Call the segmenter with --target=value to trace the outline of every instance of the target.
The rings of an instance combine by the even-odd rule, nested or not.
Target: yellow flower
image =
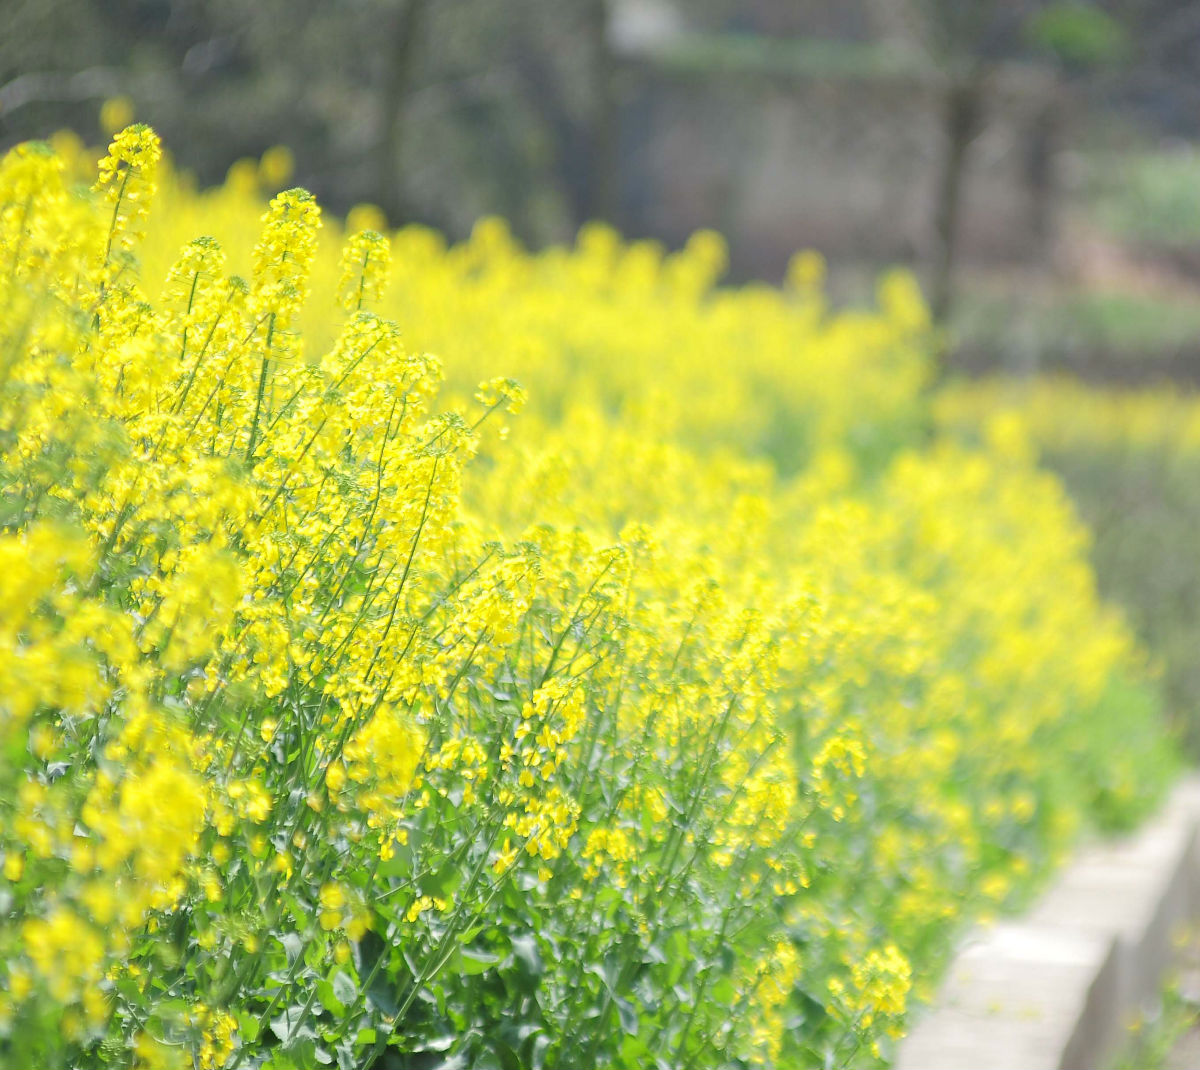
[[[25,865],[25,860],[23,855],[14,852],[6,854],[3,865],[3,874],[5,879],[13,883],[20,881],[24,873]]]
[[[342,253],[341,276],[338,288],[339,302],[347,312],[362,311],[366,306],[379,301],[388,282],[391,256],[389,242],[376,230],[364,230],[356,233],[348,240]]]
[[[131,124],[134,112],[132,101],[128,97],[122,96],[105,99],[101,106],[99,118],[101,127],[107,135],[112,135]]]
[[[157,175],[161,154],[161,145],[156,134],[144,124],[136,124],[127,127],[115,135],[106,156],[100,161],[98,178],[93,190],[102,195],[111,217],[105,251],[106,261],[116,252],[130,251],[140,238],[151,202],[157,190]]]

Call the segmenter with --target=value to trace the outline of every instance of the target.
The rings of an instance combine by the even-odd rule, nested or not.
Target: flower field
[[[914,1003],[930,994],[958,926],[1026,895],[1083,828],[1125,825],[1153,804],[1173,768],[1145,658],[1118,613],[1097,598],[1085,530],[1058,480],[1040,469],[1021,419],[978,417],[967,434],[933,430],[927,314],[911,278],[884,277],[873,309],[828,309],[819,257],[797,255],[784,288],[719,289],[725,247],[704,233],[675,255],[592,226],[573,247],[528,253],[494,220],[457,247],[418,227],[381,235],[372,209],[355,210],[344,230],[302,189],[267,198],[249,166],[202,194],[170,170],[150,129],[123,130],[83,186],[77,148],[21,145],[0,166],[0,1066],[360,1068],[831,1067],[885,1063]]]
[[[1200,664],[1193,654],[1200,643],[1200,560],[1194,551],[1195,533],[1200,525],[1200,401],[1194,391],[1166,383],[1140,389],[1100,387],[1064,377],[1044,376],[1028,380],[996,378],[946,387],[934,402],[935,418],[947,431],[966,439],[977,438],[983,414],[1003,410],[1022,423],[1046,466],[1061,477],[1094,535],[1092,555],[1104,595],[1121,605],[1160,669],[1169,720],[1192,756],[1200,754]]]

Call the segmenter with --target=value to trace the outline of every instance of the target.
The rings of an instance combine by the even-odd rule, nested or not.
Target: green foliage
[[[1030,20],[1025,30],[1030,43],[1050,53],[1066,65],[1079,68],[1116,64],[1128,55],[1130,46],[1128,36],[1122,24],[1097,5],[1076,0],[1060,0],[1041,9]]]
[[[1130,619],[1160,663],[1169,709],[1192,754],[1200,754],[1200,625],[1200,556],[1196,551],[1196,536],[1200,528],[1200,457],[1161,449],[1114,446],[1052,447],[1045,452],[1045,462],[1061,476],[1095,535],[1092,556],[1104,596],[1124,607]]]
[[[1138,389],[1092,387],[1075,380],[1048,376],[1029,380],[994,380],[949,386],[937,404],[942,423],[970,436],[990,411],[1009,410],[1024,422],[1046,465],[1061,478],[1092,533],[1091,556],[1103,596],[1122,607],[1153,655],[1175,729],[1193,755],[1200,754],[1200,613],[1200,556],[1196,551],[1196,534],[1200,529],[1200,398],[1187,390],[1166,386]]]
[[[1092,219],[1116,237],[1134,242],[1154,243],[1169,247],[1194,244],[1200,237],[1200,151],[1185,145],[1162,149],[1127,149],[1099,154],[1090,170],[1088,208]]]
[[[1126,292],[1110,288],[1059,292],[1051,291],[1023,296],[964,295],[955,315],[956,358],[983,369],[1070,371],[1084,377],[1150,381],[1176,372],[1187,376],[1189,363],[1200,372],[1200,305],[1184,296],[1163,296]]]
[[[678,255],[590,226],[574,247],[529,254],[496,219],[455,248],[423,229],[342,231],[301,188],[263,202],[253,173],[200,195],[163,165],[157,135],[138,124],[116,134],[90,192],[70,181],[81,160],[24,145],[0,162],[0,960],[0,1060],[22,1066],[397,1070],[622,1066],[753,1068],[878,1065],[902,1031],[911,998],[926,999],[958,925],[1021,898],[1085,825],[1120,826],[1154,803],[1173,767],[1132,632],[1098,599],[1075,509],[1011,422],[986,421],[978,446],[927,435],[929,316],[911,276],[886,275],[871,309],[829,310],[818,257],[798,256],[785,289],[716,287],[727,257],[719,235],[698,233]]]

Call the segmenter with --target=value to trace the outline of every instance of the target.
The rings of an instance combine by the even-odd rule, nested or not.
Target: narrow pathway
[[[967,935],[936,999],[899,1048],[896,1070],[1013,1070],[1105,1068],[1114,1063],[1139,1070],[1200,1070],[1200,1051],[1184,1045],[1200,1042],[1200,1003],[1185,1005],[1176,997],[1191,984],[1200,1000],[1200,934],[1193,932],[1184,945],[1195,949],[1196,961],[1191,973],[1166,990],[1165,1009],[1175,1000],[1177,1029],[1168,1031],[1171,1015],[1165,1011],[1136,1038],[1123,1029],[1137,1009],[1155,1002],[1177,958],[1176,934],[1200,913],[1200,774],[1182,780],[1160,813],[1128,837],[1085,846],[1026,914]]]

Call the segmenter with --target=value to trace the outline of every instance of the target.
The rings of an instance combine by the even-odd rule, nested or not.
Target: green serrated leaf
[[[285,1009],[283,1013],[270,1021],[270,1029],[286,1048],[304,1041],[314,1041],[317,1035],[302,1006],[297,1005]]]
[[[316,985],[317,997],[323,1007],[336,1017],[344,1016],[346,1010],[345,1004],[347,1001],[338,998],[333,984],[326,980],[319,980]]]
[[[345,1005],[353,1004],[357,996],[358,988],[353,978],[343,971],[337,971],[332,980],[332,991],[335,998]]]

